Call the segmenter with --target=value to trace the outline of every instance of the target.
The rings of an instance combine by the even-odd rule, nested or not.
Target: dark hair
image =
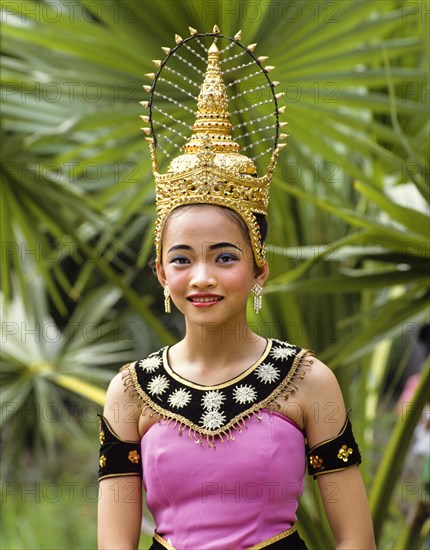
[[[268,231],[268,223],[265,215],[263,214],[255,214],[254,212],[254,216],[255,216],[260,229],[263,244],[266,240]]]

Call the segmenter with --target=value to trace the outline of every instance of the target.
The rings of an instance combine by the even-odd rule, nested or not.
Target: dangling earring
[[[164,288],[164,302],[165,312],[167,313],[171,313],[170,290],[169,292],[169,289],[167,283]]]
[[[262,307],[262,292],[263,288],[259,283],[255,283],[251,289],[254,295],[253,300],[253,306],[256,314],[258,314],[260,310]]]

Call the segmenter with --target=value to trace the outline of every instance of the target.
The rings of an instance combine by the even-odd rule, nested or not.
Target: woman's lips
[[[223,298],[222,296],[214,295],[193,295],[188,297],[187,296],[187,300],[191,302],[195,307],[207,307],[212,306],[221,301]]]

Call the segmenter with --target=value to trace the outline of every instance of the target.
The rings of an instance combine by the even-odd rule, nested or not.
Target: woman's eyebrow
[[[183,244],[179,244],[171,247],[168,251],[168,253],[179,249],[192,251],[193,250],[191,246]]]
[[[242,252],[242,250],[236,245],[232,243],[226,242],[219,242],[221,243],[208,244],[210,243],[205,244],[206,250],[212,251],[224,248],[234,248]],[[193,251],[193,248],[191,246],[184,244],[173,245],[170,249],[169,247],[168,253],[177,250],[182,250]]]
[[[211,251],[216,250],[222,248],[234,248],[242,252],[242,250],[236,245],[232,243],[226,242],[219,242],[221,243],[217,243],[207,246],[207,249]]]

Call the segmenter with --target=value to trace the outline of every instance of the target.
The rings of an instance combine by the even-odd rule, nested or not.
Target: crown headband
[[[216,25],[211,33],[200,34],[190,27],[191,36],[185,39],[175,35],[175,48],[162,48],[166,55],[166,59],[152,61],[159,71],[145,75],[153,80],[152,86],[143,86],[150,95],[149,100],[140,103],[149,110],[149,114],[141,117],[150,126],[143,129],[148,136],[156,188],[157,220],[155,230],[156,259],[161,262],[161,241],[164,227],[169,214],[180,206],[196,204],[209,204],[226,207],[236,212],[244,221],[247,227],[256,264],[261,268],[265,261],[265,248],[255,214],[268,214],[269,188],[280,149],[285,145],[277,142],[287,136],[278,132],[286,123],[279,122],[279,115],[284,113],[285,107],[278,107],[278,100],[285,94],[273,91],[280,82],[272,82],[267,73],[275,67],[263,66],[268,57],[254,57],[255,44],[242,46],[240,32],[232,38],[222,35]],[[204,78],[200,85],[183,73],[170,67],[173,59]],[[258,177],[255,161],[267,153],[271,154],[264,176]],[[170,163],[164,174],[160,171],[157,150],[161,150]],[[250,100],[250,94],[268,92],[268,99]],[[229,112],[228,102],[235,99],[242,108]],[[257,147],[271,140],[274,144],[260,153]],[[239,71],[245,74],[226,83],[224,79]],[[239,152],[254,148],[257,153],[251,158]],[[174,149],[181,149],[177,141],[183,141],[182,154],[177,155]],[[185,119],[195,117],[194,125],[187,125]],[[236,45],[240,52],[231,56],[231,49]],[[250,89],[241,92],[239,86],[249,84]],[[234,141],[232,134],[233,128],[240,132]],[[220,50],[217,45],[223,41],[229,44]],[[231,115],[237,119],[235,125],[230,122]],[[244,54],[251,59],[242,64]],[[204,39],[213,42],[206,48]],[[229,97],[229,89],[237,92]],[[194,91],[196,87],[200,91],[197,97]],[[197,101],[197,114],[193,112]],[[198,68],[203,62],[204,70]],[[240,145],[241,140],[249,143]],[[228,52],[228,57],[220,58]]]

